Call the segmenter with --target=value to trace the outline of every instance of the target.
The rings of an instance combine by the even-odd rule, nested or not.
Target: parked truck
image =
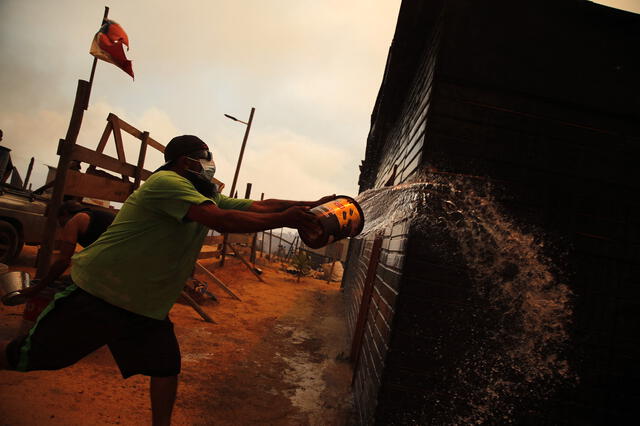
[[[15,260],[20,253],[24,245],[39,245],[43,237],[46,219],[47,198],[8,184],[1,184],[0,189],[0,263],[8,264]]]

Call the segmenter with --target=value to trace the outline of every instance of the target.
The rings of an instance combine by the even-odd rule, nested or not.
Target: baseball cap
[[[183,135],[172,138],[165,148],[164,155],[165,163],[155,171],[165,170],[170,166],[172,162],[181,156],[191,154],[200,151],[208,151],[209,149],[207,145],[199,138],[193,135]]]

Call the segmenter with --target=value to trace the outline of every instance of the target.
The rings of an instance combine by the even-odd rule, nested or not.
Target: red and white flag
[[[97,58],[116,65],[132,77],[134,77],[131,61],[127,59],[122,45],[126,45],[128,51],[129,45],[128,36],[121,26],[112,20],[104,20],[100,29],[96,34],[91,45],[90,54]]]

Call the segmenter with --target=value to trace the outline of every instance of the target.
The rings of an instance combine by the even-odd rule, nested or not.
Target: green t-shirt
[[[234,199],[218,194],[210,199],[197,192],[190,181],[171,171],[161,171],[154,174],[127,199],[111,226],[92,244],[72,257],[71,275],[74,282],[85,291],[114,305],[138,314],[157,319],[164,319],[179,295],[193,268],[208,228],[196,222],[185,220],[190,205],[214,202],[219,208],[245,210],[251,205],[252,200]]]

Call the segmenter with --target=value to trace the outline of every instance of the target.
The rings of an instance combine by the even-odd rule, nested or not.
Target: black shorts
[[[43,370],[56,370],[72,365],[87,355],[104,345],[108,346],[124,378],[137,374],[158,377],[167,377],[179,374],[181,361],[178,343],[173,330],[173,325],[169,319],[158,320],[136,314],[110,304],[73,285],[57,295],[50,305],[45,309],[27,335],[18,337],[9,343],[6,350],[8,359],[12,369],[20,371]]]

